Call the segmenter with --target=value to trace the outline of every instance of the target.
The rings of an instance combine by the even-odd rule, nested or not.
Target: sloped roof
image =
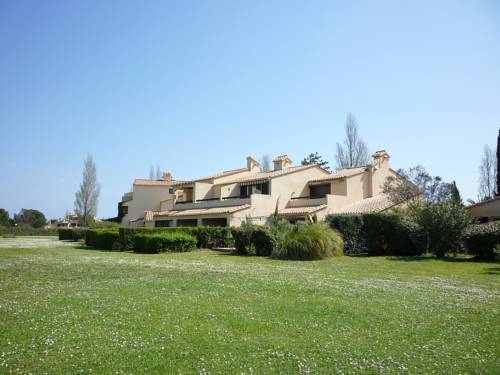
[[[326,203],[321,205],[316,206],[298,207],[293,207],[285,208],[279,211],[279,215],[286,216],[295,216],[309,214],[325,209],[327,207]]]
[[[303,165],[299,166],[291,167],[281,170],[276,170],[268,172],[260,172],[254,173],[244,177],[222,183],[223,184],[235,183],[264,181],[272,178],[284,175],[319,166],[318,164],[311,164],[307,165]]]
[[[479,202],[468,206],[465,208],[469,209],[483,205],[492,203],[493,202],[499,199],[500,199],[500,196],[496,196],[496,197]]]
[[[147,186],[168,186],[173,184],[179,181],[168,181],[160,180],[140,179],[135,179],[133,183],[134,185]]]
[[[308,181],[311,182],[315,182],[330,181],[343,178],[354,176],[362,173],[366,170],[367,166],[363,166],[361,167],[349,168],[340,170],[336,172],[334,172],[329,175],[322,177],[310,180]]]
[[[221,214],[232,213],[249,208],[250,208],[250,204],[245,204],[245,205],[225,207],[200,208],[193,209],[179,210],[175,210],[156,212],[154,214],[155,217],[160,216],[176,217],[183,216],[195,216],[204,215]]]
[[[207,180],[224,177],[234,174],[246,171],[249,169],[245,168],[241,168],[237,169],[219,172],[214,174],[191,180],[177,181],[172,184],[172,185],[176,186],[180,185],[189,184],[196,182]]]
[[[395,205],[389,198],[386,194],[380,194],[379,195],[361,200],[352,204],[339,209],[334,212],[334,214],[361,214],[375,212],[380,212],[385,210]]]

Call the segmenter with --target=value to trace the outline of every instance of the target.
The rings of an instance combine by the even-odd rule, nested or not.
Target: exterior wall
[[[369,171],[370,176],[371,180],[371,189],[369,197],[377,195],[383,193],[383,186],[388,176],[396,176],[396,173],[390,170],[389,165],[389,158],[381,158],[374,160],[373,166],[370,166]]]
[[[160,202],[173,197],[173,195],[169,193],[170,186],[168,185],[155,186],[141,185],[133,185],[133,200],[124,203],[123,206],[128,206],[128,213],[122,218],[122,225],[129,225],[129,221],[136,219],[139,217],[144,216],[144,212],[148,210],[156,211],[160,211]]]
[[[213,186],[213,185],[209,183],[199,182],[195,182],[194,187],[194,201],[198,200],[212,198],[208,196],[210,195],[209,194]]]
[[[232,184],[222,185],[220,187],[220,194],[221,198],[233,197],[241,195],[240,194],[240,188],[239,184],[235,183],[230,183]]]
[[[308,181],[328,175],[328,172],[318,167],[314,167],[297,172],[276,177],[271,180],[270,187],[270,192],[273,199],[273,211],[277,201],[279,198],[279,209],[286,207],[291,197],[297,197],[309,195],[309,190]]]
[[[496,199],[469,208],[469,212],[475,217],[480,218],[500,218],[500,199]]]

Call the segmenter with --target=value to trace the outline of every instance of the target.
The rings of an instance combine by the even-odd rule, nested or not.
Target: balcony
[[[200,209],[218,207],[225,207],[236,206],[246,204],[250,204],[250,197],[246,196],[243,197],[237,196],[233,197],[226,197],[221,199],[217,198],[201,199],[194,202],[176,201],[174,205],[173,209],[179,210],[190,209]]]
[[[301,207],[316,206],[324,204],[328,203],[327,202],[327,198],[326,196],[322,197],[316,197],[305,196],[301,197],[295,197],[291,198],[287,205],[287,207]]]
[[[124,204],[124,202],[131,201],[133,198],[133,192],[128,192],[124,194],[123,195],[121,200]]]

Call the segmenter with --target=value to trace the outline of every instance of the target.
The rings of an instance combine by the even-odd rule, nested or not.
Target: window
[[[240,186],[240,196],[245,197],[249,196],[253,194],[264,194],[268,195],[269,193],[269,182],[264,182],[264,183],[249,185],[244,186]]]
[[[330,188],[330,184],[325,184],[321,185],[314,185],[309,187],[310,189],[310,198],[314,199],[317,198],[324,198],[326,195],[331,193]]]
[[[171,225],[171,220],[161,220],[159,221],[155,221],[155,227],[170,227]]]
[[[202,219],[202,225],[205,226],[216,226],[223,227],[227,226],[227,222],[226,218],[208,218],[206,219]]]
[[[197,225],[197,219],[180,219],[178,220],[177,221],[177,226],[180,227],[196,227]]]

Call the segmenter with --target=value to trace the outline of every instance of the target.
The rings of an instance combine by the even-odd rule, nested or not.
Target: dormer
[[[258,173],[260,170],[260,163],[255,159],[250,156],[249,155],[246,159],[247,163],[247,169],[252,173]]]
[[[281,155],[283,156],[279,156],[273,160],[274,166],[274,170],[283,170],[287,169],[292,166],[293,161],[292,160],[288,155]]]

